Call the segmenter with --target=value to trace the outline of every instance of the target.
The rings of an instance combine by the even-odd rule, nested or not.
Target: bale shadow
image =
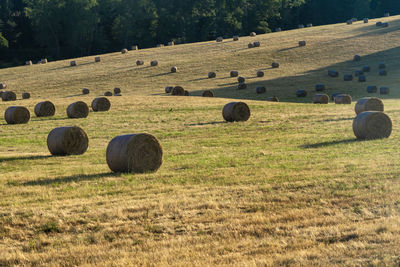
[[[60,70],[68,68],[78,68],[80,66],[84,66],[93,64],[96,62],[89,62],[85,63],[82,63],[78,64],[75,66],[64,66],[51,69],[49,69],[53,71],[56,70]]]
[[[76,182],[92,180],[101,178],[105,178],[115,176],[120,176],[120,174],[117,174],[110,172],[106,173],[94,174],[81,175],[79,175],[65,176],[52,178],[44,179],[40,179],[33,181],[29,181],[22,184],[22,185],[27,186],[42,186],[61,183],[65,183]]]
[[[299,48],[299,46],[295,46],[293,47],[283,48],[279,50],[278,51],[278,52],[282,52],[292,50],[298,48]]]
[[[326,142],[322,142],[313,144],[305,144],[298,147],[307,149],[311,148],[317,148],[330,146],[344,144],[349,144],[357,142],[362,142],[365,140],[359,140],[355,138],[351,138],[351,139],[338,140]]]
[[[43,119],[35,118],[37,119],[31,119],[31,121],[53,121],[62,120],[66,120],[70,119],[68,117],[58,118],[47,117],[43,117]]]
[[[174,74],[171,72],[164,72],[166,73],[162,73],[153,75],[146,76],[146,78],[150,78],[164,76],[171,74]]]
[[[209,125],[224,124],[228,122],[225,121],[214,121],[216,122],[211,122],[199,123],[185,124],[185,126],[200,126]]]
[[[49,155],[33,155],[31,156],[16,156],[10,157],[0,158],[0,163],[3,162],[9,162],[23,160],[37,160],[51,158],[55,156]]]
[[[213,78],[203,77],[205,78],[198,78],[190,80],[188,80],[188,82],[192,82],[204,80],[211,79]]]
[[[79,96],[83,96],[85,95],[81,93],[81,94],[70,95],[62,97],[63,98],[70,98]]]
[[[352,118],[346,118],[330,119],[316,121],[319,122],[328,122],[343,121],[347,121],[354,120],[354,117],[350,117]]]

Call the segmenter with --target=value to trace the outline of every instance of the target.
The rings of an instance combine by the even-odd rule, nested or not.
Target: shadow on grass
[[[353,139],[335,140],[336,141],[323,142],[312,144],[305,144],[300,146],[300,148],[307,148],[305,149],[312,148],[317,148],[330,146],[344,144],[349,144],[357,142],[363,142],[363,140],[359,140],[355,138],[351,138]]]
[[[354,117],[350,117],[352,118],[344,118],[330,119],[320,120],[316,122],[328,122],[343,121],[347,121],[354,120]]]
[[[171,72],[164,72],[166,73],[161,73],[153,75],[147,76],[146,77],[146,78],[150,78],[164,76],[171,74],[174,74]]]
[[[81,93],[79,94],[70,95],[62,97],[63,98],[70,98],[80,96],[85,96],[85,95]]]
[[[214,122],[211,122],[199,123],[185,124],[185,126],[198,126],[209,125],[224,124],[228,122],[225,121],[218,121]]]
[[[65,183],[76,182],[92,180],[103,178],[120,176],[120,174],[110,172],[108,173],[93,174],[83,175],[78,175],[66,176],[51,178],[44,179],[40,179],[33,181],[29,181],[22,184],[22,185],[27,186],[41,186],[54,184]]]
[[[52,121],[63,120],[67,120],[70,118],[66,117],[60,118],[46,117],[42,117],[40,118],[35,118],[30,120],[33,121]]]
[[[79,66],[84,66],[93,64],[96,62],[88,62],[84,63],[80,63],[75,66],[69,66],[71,65],[63,66],[51,69],[49,70],[58,70],[70,68],[79,68]]]
[[[49,155],[33,155],[31,156],[16,156],[12,157],[0,158],[0,163],[3,162],[7,162],[23,160],[37,160],[50,158],[55,156]]]

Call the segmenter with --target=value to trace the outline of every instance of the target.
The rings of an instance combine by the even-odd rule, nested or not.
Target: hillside
[[[23,91],[31,92],[31,99],[0,103],[1,113],[10,105],[24,105],[32,112],[29,124],[8,125],[1,119],[0,136],[0,265],[97,265],[101,266],[142,265],[316,265],[395,265],[399,263],[400,245],[400,210],[399,193],[400,153],[397,147],[400,137],[399,87],[396,81],[399,72],[400,16],[381,19],[390,23],[389,28],[377,28],[373,19],[368,25],[361,22],[350,25],[341,24],[295,30],[252,37],[241,37],[239,41],[209,42],[101,55],[101,63],[94,63],[94,57],[76,59],[78,66],[69,68],[69,60],[0,70],[0,79],[20,96]],[[367,84],[386,85],[392,91],[384,99],[385,111],[393,120],[393,133],[388,140],[356,141],[352,129],[355,105],[315,105],[310,103],[315,83],[326,83],[329,93],[338,91],[350,93],[355,100],[364,95]],[[146,174],[112,174],[105,161],[105,150],[108,143],[115,135],[149,132],[159,139],[164,148],[164,163],[158,172]],[[46,138],[52,128],[75,124],[86,131],[90,139],[88,151],[82,156],[51,157],[46,146]],[[89,104],[93,98],[115,87],[121,87],[123,97],[110,97],[112,108],[108,113],[92,113],[85,119],[67,119],[65,111],[68,104],[81,99]],[[235,99],[246,99],[252,114],[249,122],[225,123],[221,115],[222,106]],[[342,74],[356,70],[364,65],[370,65],[373,71],[367,75],[368,83],[343,82]],[[56,105],[56,116],[49,118],[36,118],[33,113],[35,103],[49,99]],[[166,85],[181,85],[192,94],[188,97],[167,96],[163,91]],[[236,70],[247,79],[248,90],[236,90],[236,79],[228,77],[231,70]],[[377,63],[386,62],[388,77],[377,76]],[[309,97],[299,99],[294,96],[297,89],[308,89]],[[267,94],[256,95],[254,88],[261,83],[267,87]],[[342,73],[340,78],[329,78],[326,71],[333,68]],[[214,90],[215,98],[197,97],[206,89]],[[261,41],[261,48],[248,49],[247,45],[251,41]],[[280,103],[261,101],[272,95],[279,96]],[[256,79],[255,74],[258,69],[265,70],[265,77]],[[217,79],[207,79],[208,71],[216,71]],[[273,60],[280,62],[280,69],[270,69]],[[159,67],[148,67],[152,59],[159,60]],[[362,62],[352,62],[354,54],[362,55]],[[80,95],[83,86],[91,90],[90,95]],[[307,47],[297,47],[299,40],[307,40]],[[138,59],[145,60],[145,66],[135,66]],[[174,64],[179,71],[173,74],[168,71]]]

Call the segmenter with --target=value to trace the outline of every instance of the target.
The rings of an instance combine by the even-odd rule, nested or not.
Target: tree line
[[[260,34],[270,32],[279,26],[282,30],[296,28],[298,24],[308,24],[320,25],[346,21],[351,18],[380,17],[385,12],[396,14],[400,13],[400,1],[396,0],[232,0],[195,0],[191,1],[179,0],[1,0],[0,5],[0,66],[20,65],[27,59],[37,60],[44,57],[54,60],[111,52],[137,45],[142,49],[171,41],[178,43],[184,43],[211,40],[218,36],[231,37],[235,35],[247,35],[253,31]]]

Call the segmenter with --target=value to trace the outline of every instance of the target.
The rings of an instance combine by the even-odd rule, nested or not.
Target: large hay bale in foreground
[[[76,126],[70,127],[59,127],[52,130],[49,134],[47,138],[47,146],[49,150],[52,155],[60,156],[73,155],[80,155],[85,153],[88,147],[89,140],[87,135],[84,130]]]
[[[385,94],[389,94],[390,90],[389,91],[389,87],[383,86],[384,87],[380,87],[380,93],[381,95]]]
[[[15,101],[16,99],[16,94],[12,91],[6,91],[2,93],[1,98],[2,96],[2,101]]]
[[[163,150],[161,145],[155,137],[149,134],[142,133],[140,134],[134,134],[118,136],[112,139],[110,143],[108,144],[106,154],[106,160],[109,167],[113,172],[140,173],[151,172],[157,171],[163,163]]]
[[[335,70],[328,70],[328,75],[331,77],[336,78],[334,77],[339,77],[339,72]]]
[[[158,66],[158,61],[156,60],[152,60],[154,61],[151,61],[150,65],[153,66]]]
[[[174,87],[170,86],[166,86],[165,89],[165,93],[169,94],[170,93],[171,93]]]
[[[306,41],[304,40],[300,41],[298,42],[300,43],[298,43],[300,47],[305,46],[306,46]]]
[[[53,116],[55,113],[55,107],[53,103],[49,101],[44,101],[35,105],[34,112],[37,117],[44,117]]]
[[[377,111],[367,111],[361,113],[357,115],[353,122],[353,131],[357,139],[362,139],[362,140],[366,139],[370,140],[371,139],[378,139],[387,138],[391,135],[392,129],[392,121],[385,113]]]
[[[225,105],[222,111],[223,118],[227,121],[229,122],[240,121],[247,121],[250,117],[250,110],[247,104],[243,102],[232,102]]]
[[[30,97],[30,93],[26,92],[25,92],[23,93],[22,94],[22,99],[29,99]]]
[[[183,87],[179,86],[175,86],[172,90],[171,94],[175,96],[183,96],[185,95],[185,91]]]
[[[21,106],[11,106],[6,109],[5,114],[4,116],[7,123],[10,124],[22,124],[27,123],[30,119],[30,114],[29,110],[25,107]]]
[[[172,66],[171,69],[171,73],[176,73],[177,71],[177,67],[176,66]]]
[[[210,90],[205,90],[202,94],[203,97],[214,97],[214,93]]]
[[[352,81],[353,79],[353,75],[349,74],[344,74],[344,78],[343,76],[344,81]]]
[[[271,65],[272,68],[279,68],[280,64],[277,62],[273,62]]]
[[[92,101],[91,106],[93,111],[96,112],[108,111],[110,109],[111,105],[110,101],[105,97],[99,97],[97,98],[96,98]]]
[[[361,61],[361,56],[358,55],[354,55],[353,60],[354,61],[356,62]]]
[[[306,97],[307,95],[307,91],[303,89],[298,90],[296,92],[296,96],[299,97]]]
[[[258,78],[259,77],[264,77],[264,72],[262,70],[258,70],[256,74]]]
[[[81,101],[78,101],[71,104],[67,107],[67,116],[70,118],[85,118],[88,116],[89,112],[89,108],[87,104],[85,102]]]
[[[106,91],[104,94],[104,96],[111,96],[114,94],[110,91]]]
[[[125,48],[121,50],[122,55],[123,54],[126,54],[128,51],[129,50]]]
[[[328,104],[329,102],[329,96],[326,94],[315,94],[313,98],[313,103],[316,104]]]
[[[7,86],[6,83],[2,82],[0,84],[0,89],[6,89]]]
[[[239,83],[245,83],[245,78],[241,76],[240,76],[237,78],[238,82]]]
[[[70,64],[71,68],[72,66],[76,66],[76,64],[77,66],[76,61],[71,61]]]
[[[336,96],[335,97],[335,104],[351,104],[352,102],[352,97],[350,95],[346,94],[340,94]]]
[[[82,94],[84,94],[85,95],[90,93],[90,90],[87,88],[83,88],[82,90]]]
[[[114,93],[115,94],[121,94],[121,89],[117,87],[116,87],[113,89]]]
[[[326,89],[326,88],[324,84],[316,84],[315,86],[315,90],[319,92],[327,90]]]
[[[266,101],[273,102],[279,102],[279,99],[275,96],[271,97],[267,97]]]
[[[98,57],[95,57],[95,62],[100,62],[101,61],[101,57],[100,56],[96,56]]]
[[[365,97],[358,100],[355,106],[355,110],[356,114],[359,114],[366,111],[379,111],[383,112],[384,110],[384,105],[381,99],[380,99],[373,97]]]
[[[223,42],[223,37],[219,36],[221,37],[217,37],[216,42]]]
[[[266,87],[264,86],[258,86],[256,89],[256,93],[259,94],[267,93],[266,92]]]
[[[208,78],[215,78],[216,77],[216,73],[214,72],[209,72],[208,74]]]
[[[238,77],[239,73],[238,71],[234,71],[234,70],[230,72],[230,77]]]
[[[137,60],[136,63],[137,67],[138,66],[144,65],[144,61],[142,60]]]
[[[367,93],[376,93],[377,91],[377,86],[368,86],[366,90],[367,90]]]

